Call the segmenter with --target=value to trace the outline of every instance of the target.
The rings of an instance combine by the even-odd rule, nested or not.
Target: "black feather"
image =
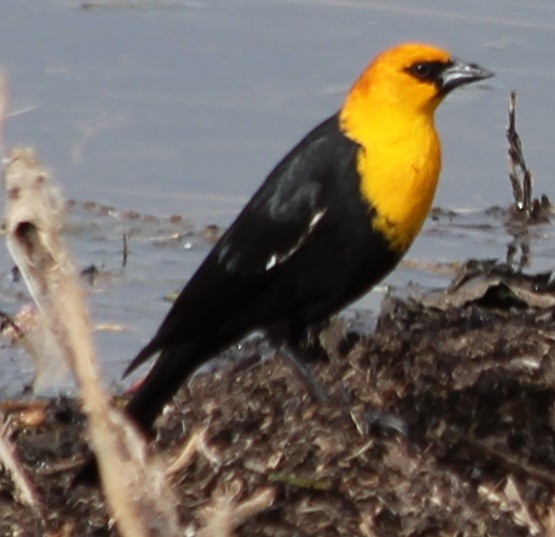
[[[161,407],[194,371],[214,354],[253,331],[260,329],[275,333],[298,333],[311,324],[325,319],[365,292],[396,265],[399,255],[388,248],[386,238],[372,230],[373,209],[362,199],[356,162],[359,146],[339,131],[338,116],[334,115],[314,129],[279,163],[207,257],[179,295],[153,339],[131,363],[126,372],[131,371],[155,352],[161,351],[160,357],[127,407],[128,413],[147,431]]]

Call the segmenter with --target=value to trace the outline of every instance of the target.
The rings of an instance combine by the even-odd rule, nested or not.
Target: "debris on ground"
[[[361,332],[339,317],[311,340],[310,367],[331,398],[315,403],[286,359],[278,355],[266,360],[254,342],[231,349],[223,366],[198,374],[182,389],[158,421],[158,435],[150,450],[166,471],[172,498],[176,497],[180,531],[185,535],[230,537],[341,536],[385,537],[460,536],[555,536],[555,280],[551,273],[524,274],[538,230],[548,224],[552,208],[547,198],[532,198],[532,175],[526,166],[514,119],[515,99],[512,95],[508,130],[510,174],[515,203],[509,212],[499,208],[468,214],[436,210],[431,218],[460,239],[460,231],[513,237],[507,246],[506,264],[491,260],[469,260],[461,266],[412,262],[416,269],[455,277],[448,288],[432,292],[412,289],[412,296],[386,295],[374,331]],[[74,483],[75,474],[89,455],[85,422],[78,400],[66,397],[25,399],[0,402],[0,412],[4,417],[0,479],[0,536],[119,536],[99,487]],[[194,235],[190,223],[176,216],[163,220],[133,212],[122,213],[96,203],[69,203],[65,211],[84,211],[101,219],[110,215],[117,240],[117,269],[128,268],[130,245],[137,251],[140,240],[167,253],[192,241],[211,243],[221,230],[212,226]],[[3,332],[14,340],[20,340],[25,327],[16,317],[0,312]],[[101,271],[92,263],[81,275],[92,288],[118,271]],[[147,226],[160,226],[158,234]],[[123,324],[102,323],[105,328]]]
[[[244,504],[248,517],[240,519],[233,536],[326,535],[418,536],[423,535],[513,536],[542,535],[554,515],[555,465],[555,336],[555,308],[550,301],[510,301],[497,289],[501,283],[511,290],[518,275],[487,264],[487,278],[493,278],[491,297],[482,291],[455,306],[428,306],[416,299],[386,298],[374,333],[363,337],[345,329],[345,336],[336,340],[338,360],[318,360],[310,365],[332,398],[329,403],[313,402],[285,359],[278,357],[239,368],[235,364],[194,378],[159,420],[159,434],[153,450],[172,462],[187,448],[185,459],[171,475],[179,501],[180,523],[191,535],[207,526],[207,513],[225,504],[229,517]],[[103,499],[96,489],[83,486],[69,488],[76,464],[87,450],[82,437],[83,421],[73,400],[62,399],[48,402],[45,420],[34,426],[16,423],[10,434],[48,516],[42,523],[30,508],[18,502],[9,476],[0,477],[0,533],[17,530],[26,535],[40,535],[36,529],[80,535],[118,535],[110,523]],[[367,423],[365,416],[375,412],[393,414],[406,425],[407,436]],[[459,276],[458,281],[472,281],[478,268],[475,264]],[[552,290],[547,286],[536,293],[551,295]]]

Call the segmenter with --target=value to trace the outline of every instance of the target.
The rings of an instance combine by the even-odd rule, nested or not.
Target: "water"
[[[396,43],[415,40],[437,43],[461,57],[496,71],[496,79],[451,95],[436,117],[444,145],[444,166],[436,205],[464,213],[464,223],[430,222],[410,253],[411,260],[449,262],[474,257],[504,258],[510,238],[501,219],[484,215],[485,207],[510,204],[505,135],[509,90],[516,89],[519,97],[517,121],[528,163],[534,172],[536,192],[555,197],[550,156],[555,143],[553,106],[555,7],[546,2],[470,1],[456,4],[427,0],[416,3],[331,0],[277,2],[269,0],[130,2],[99,3],[95,9],[82,9],[83,2],[63,0],[4,0],[0,7],[0,45],[2,64],[10,79],[10,114],[5,130],[6,145],[32,144],[69,197],[162,216],[177,214],[191,220],[196,230],[213,223],[226,227],[281,156],[319,121],[336,111],[352,82],[376,53]],[[80,266],[94,264],[105,268],[113,277],[92,293],[93,318],[125,325],[126,332],[98,334],[98,346],[110,376],[116,376],[125,363],[152,334],[168,307],[160,297],[180,287],[210,248],[206,242],[184,238],[173,248],[157,248],[150,239],[131,240],[129,266],[120,271],[121,230],[129,224],[116,215],[102,221],[97,230],[70,235]],[[430,287],[446,281],[435,274],[402,266],[386,283],[401,287],[411,280]],[[551,267],[550,226],[534,230],[533,266],[543,269]],[[377,310],[381,292],[368,296],[356,307]],[[4,251],[0,257],[3,274],[12,267]],[[5,351],[12,361],[14,350]]]

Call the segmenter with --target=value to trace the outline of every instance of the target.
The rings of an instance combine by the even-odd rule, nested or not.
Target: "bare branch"
[[[20,502],[30,507],[43,519],[41,511],[42,506],[38,495],[34,489],[30,480],[17,457],[15,448],[9,438],[7,432],[7,427],[4,425],[0,431],[0,464],[8,471],[11,476],[16,489],[18,498]]]
[[[178,527],[175,498],[165,479],[165,468],[154,459],[147,460],[144,440],[127,418],[110,404],[102,386],[91,336],[90,322],[78,276],[67,249],[59,235],[62,224],[62,198],[40,165],[33,151],[29,149],[12,150],[5,172],[5,186],[7,194],[6,221],[8,247],[19,268],[65,359],[74,372],[80,386],[84,410],[89,420],[89,432],[98,463],[105,494],[122,535],[137,537],[157,535],[178,535]]]

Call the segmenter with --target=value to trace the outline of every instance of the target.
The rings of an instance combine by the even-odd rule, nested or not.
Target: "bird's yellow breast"
[[[441,166],[440,143],[434,125],[434,113],[443,96],[435,85],[416,80],[406,70],[413,60],[413,55],[421,54],[421,46],[411,46],[396,49],[377,58],[361,76],[350,90],[340,114],[340,129],[360,146],[357,162],[362,197],[374,208],[372,226],[386,237],[391,248],[401,254],[406,251],[420,230],[431,207],[436,189]],[[439,59],[445,59],[442,51]]]
[[[357,169],[361,179],[360,187],[363,196],[376,212],[372,222],[373,229],[383,234],[392,248],[401,253],[407,250],[422,227],[429,212],[434,198],[441,166],[441,154],[439,141],[433,123],[433,118],[419,117],[410,122],[403,116],[402,127],[395,125],[395,115],[390,112],[378,132],[365,132],[363,144],[358,154]]]

